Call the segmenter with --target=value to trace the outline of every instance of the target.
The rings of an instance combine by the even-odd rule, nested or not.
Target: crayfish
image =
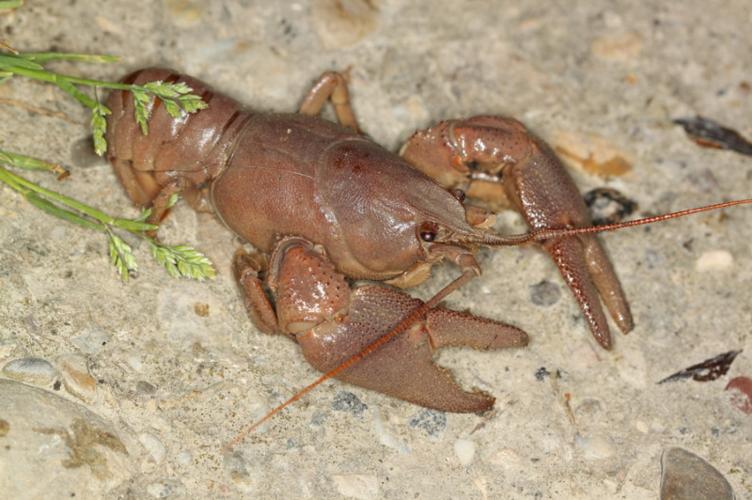
[[[475,255],[478,248],[535,243],[551,256],[577,301],[597,342],[607,350],[613,345],[602,302],[621,331],[627,333],[634,327],[629,305],[613,267],[595,233],[752,201],[742,200],[595,228],[577,187],[552,149],[514,118],[485,116],[443,121],[412,136],[398,155],[388,151],[361,133],[349,102],[346,78],[338,72],[326,72],[307,94],[297,113],[284,114],[252,111],[195,79],[164,69],[144,69],[130,74],[123,81],[138,84],[150,81],[184,82],[208,104],[208,109],[174,119],[157,100],[152,105],[148,136],[142,134],[134,117],[134,104],[126,91],[116,92],[109,97],[108,156],[129,197],[138,205],[152,207],[150,222],[160,222],[169,210],[169,199],[178,192],[196,210],[211,211],[238,236],[255,247],[255,252],[238,251],[234,260],[234,272],[253,323],[264,333],[285,335],[298,342],[308,363],[326,374],[303,392],[330,376],[431,408],[454,412],[477,412],[489,409],[495,401],[488,393],[464,391],[446,370],[433,363],[434,351],[448,345],[490,350],[527,345],[527,333],[511,325],[437,306],[446,295],[482,272]],[[523,216],[531,231],[527,234],[506,236],[492,232],[493,212],[466,202],[464,192],[478,172],[498,183],[508,204]],[[429,277],[432,266],[442,261],[455,263],[462,275],[425,303],[397,289],[418,285]],[[338,124],[318,117],[327,101],[333,105]],[[353,280],[369,280],[368,284],[353,284]]]

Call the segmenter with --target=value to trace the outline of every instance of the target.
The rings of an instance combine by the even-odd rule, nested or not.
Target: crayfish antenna
[[[243,429],[229,442],[222,448],[225,452],[229,451],[245,439],[245,437],[282,410],[297,401],[327,380],[334,378],[366,357],[405,331],[424,316],[428,310],[436,306],[454,291],[460,288],[476,276],[474,270],[467,270],[460,276],[448,284],[422,305],[415,309],[392,329],[334,368],[324,373],[313,382],[297,392],[287,400],[271,410],[259,419]]]
[[[717,203],[634,220],[598,226],[591,226],[579,228],[545,229],[541,229],[522,234],[501,236],[492,234],[486,235],[480,243],[490,246],[515,246],[537,241],[574,236],[584,234],[598,233],[656,223],[699,213],[722,209],[740,205],[752,204],[752,198],[748,198]]]

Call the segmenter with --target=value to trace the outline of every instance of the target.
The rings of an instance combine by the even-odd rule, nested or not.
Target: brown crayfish
[[[349,103],[345,77],[338,72],[325,73],[306,96],[297,114],[253,112],[195,79],[164,69],[144,69],[130,74],[123,81],[137,84],[156,80],[186,83],[209,104],[207,109],[175,119],[154,101],[147,135],[142,134],[134,118],[132,98],[124,91],[114,92],[106,103],[112,111],[108,126],[109,159],[132,201],[152,208],[151,222],[159,222],[167,214],[169,197],[178,192],[197,210],[211,210],[234,232],[257,249],[256,253],[237,252],[233,268],[252,321],[261,332],[285,334],[299,343],[309,364],[327,373],[304,391],[330,376],[421,405],[451,412],[477,412],[491,408],[495,399],[486,393],[463,391],[447,370],[433,364],[433,352],[445,346],[467,346],[482,350],[526,346],[529,337],[521,329],[496,321],[436,306],[439,300],[481,272],[474,255],[478,248],[537,242],[554,260],[581,309],[596,340],[606,349],[611,348],[611,337],[601,301],[624,334],[634,327],[629,305],[612,266],[594,232],[663,220],[698,211],[751,202],[742,200],[594,229],[579,191],[556,155],[517,120],[494,115],[447,121],[413,135],[397,156],[361,134]],[[493,213],[462,202],[472,171],[485,172],[498,180],[510,205],[521,213],[532,231],[526,235],[504,236],[492,232]],[[445,260],[455,263],[463,274],[425,304],[396,289],[416,285],[429,277],[431,266]],[[332,102],[339,124],[317,117],[328,100]],[[363,279],[387,283],[354,285],[349,280]]]

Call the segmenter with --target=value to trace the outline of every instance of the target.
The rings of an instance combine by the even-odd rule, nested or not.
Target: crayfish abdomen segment
[[[199,186],[216,176],[228,161],[234,144],[251,115],[237,101],[214,91],[207,85],[196,79],[163,68],[146,68],[132,73],[124,78],[124,82],[140,85],[148,82],[161,81],[170,83],[181,82],[186,84],[209,105],[207,109],[173,118],[158,98],[151,103],[148,134],[144,134],[135,118],[135,107],[132,95],[125,91],[114,91],[106,102],[112,113],[108,116],[107,139],[109,149],[108,156],[131,198],[139,205],[146,205],[155,198],[164,187],[171,183],[180,182],[181,188]]]

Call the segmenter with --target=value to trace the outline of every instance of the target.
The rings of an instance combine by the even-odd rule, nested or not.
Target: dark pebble
[[[682,448],[670,448],[664,452],[661,461],[662,469],[660,495],[660,500],[703,500],[707,499],[722,500],[734,500],[733,490],[723,475],[716,469],[702,458]]]
[[[420,412],[409,421],[409,425],[412,427],[424,430],[428,435],[435,436],[442,432],[447,427],[447,418],[445,413],[440,411],[425,409]]]
[[[537,381],[542,381],[551,374],[550,373],[545,367],[540,367],[535,373],[535,377]]]
[[[559,286],[552,282],[543,279],[542,281],[529,287],[531,301],[536,305],[547,307],[553,305],[560,299],[561,293]]]
[[[358,416],[362,414],[368,407],[367,405],[360,401],[356,395],[347,391],[340,391],[335,396],[331,406],[335,411],[345,411]]]

